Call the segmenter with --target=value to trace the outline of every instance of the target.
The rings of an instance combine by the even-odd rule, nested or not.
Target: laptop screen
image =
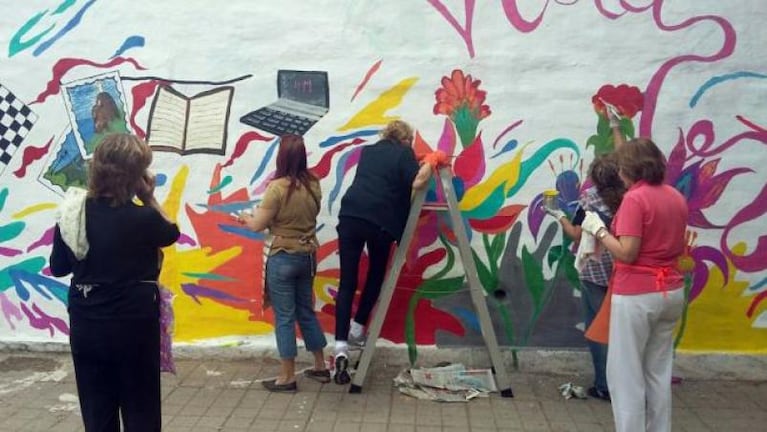
[[[278,97],[321,107],[329,108],[329,98],[328,77],[327,72],[317,71],[278,70]]]

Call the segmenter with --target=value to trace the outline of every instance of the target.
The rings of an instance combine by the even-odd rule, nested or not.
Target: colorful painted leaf
[[[463,285],[464,276],[445,279],[432,279],[424,281],[418,288],[418,295],[422,298],[432,300],[451,295],[461,289]]]
[[[445,118],[442,133],[437,146],[438,150],[443,151],[447,156],[452,156],[455,150],[456,138],[455,128],[449,118]]]
[[[504,232],[516,221],[519,215],[527,206],[521,205],[508,205],[510,206],[503,207],[494,217],[482,220],[480,219],[469,219],[469,223],[474,230],[484,233],[493,234]]]
[[[699,228],[710,229],[722,228],[725,226],[715,224],[709,221],[700,209],[696,209],[690,208],[688,218],[688,225]]]
[[[713,206],[719,199],[729,183],[734,177],[741,174],[753,172],[753,170],[746,168],[735,168],[718,175],[706,179],[706,181],[698,184],[698,189],[688,204],[692,208],[704,209]],[[703,168],[699,174],[699,180],[704,170]]]
[[[680,130],[678,139],[668,158],[666,173],[666,182],[673,185],[682,171],[686,157],[686,150],[684,136]]]
[[[542,194],[538,194],[533,200],[530,205],[528,209],[527,216],[527,220],[529,228],[532,234],[534,239],[536,239],[540,228],[544,218],[546,214],[542,207]]]
[[[535,309],[538,310],[542,307],[544,288],[544,278],[540,264],[535,259],[533,255],[528,250],[526,246],[523,246],[521,256],[525,282],[532,298]]]
[[[22,221],[16,221],[5,225],[0,226],[0,243],[16,238],[25,228],[25,223]]]
[[[547,255],[547,262],[549,267],[552,268],[555,262],[556,262],[561,258],[563,251],[563,246],[559,245],[550,248]]]
[[[482,261],[472,249],[472,256],[475,262],[478,273],[479,278],[484,290],[487,292],[489,292],[495,289],[497,282],[497,277],[491,271]]]
[[[424,155],[429,153],[433,151],[433,150],[426,142],[421,136],[420,132],[416,131],[413,143],[413,149],[416,155]]]
[[[454,174],[463,180],[465,188],[469,188],[480,182],[485,173],[485,158],[481,133],[480,133],[469,146],[462,151],[455,160],[454,167]]]

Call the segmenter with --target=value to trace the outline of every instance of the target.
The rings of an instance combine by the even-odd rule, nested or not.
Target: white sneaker
[[[360,350],[364,349],[367,338],[367,334],[363,334],[357,337],[356,337],[350,333],[348,339],[347,343],[348,343],[349,350]]]

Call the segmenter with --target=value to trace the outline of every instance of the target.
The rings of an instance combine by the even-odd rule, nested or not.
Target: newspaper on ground
[[[491,369],[467,369],[461,364],[450,364],[445,366],[429,368],[407,369],[399,373],[394,379],[394,385],[404,394],[421,399],[445,402],[466,402],[477,397],[487,396],[491,392],[497,392],[497,387]]]
[[[583,399],[587,399],[586,393],[583,388],[583,387],[575,385],[570,382],[558,386],[558,389],[563,397],[567,400],[572,398]]]

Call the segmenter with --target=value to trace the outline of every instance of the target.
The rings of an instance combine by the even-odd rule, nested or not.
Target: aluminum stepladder
[[[448,211],[450,218],[450,222],[457,241],[461,259],[469,287],[471,298],[478,316],[482,335],[489,353],[495,374],[496,384],[502,397],[513,397],[510,378],[505,368],[485,299],[486,294],[480,282],[462,217],[458,206],[457,197],[452,184],[452,171],[450,166],[442,166],[437,169],[438,181],[444,194],[446,203],[441,205],[425,205],[426,187],[415,194],[403,234],[382,287],[369,329],[367,342],[363,350],[349,390],[350,393],[360,393],[369,367],[371,363],[379,336],[394,293],[401,269],[405,262],[409,246],[413,238],[421,211]]]

